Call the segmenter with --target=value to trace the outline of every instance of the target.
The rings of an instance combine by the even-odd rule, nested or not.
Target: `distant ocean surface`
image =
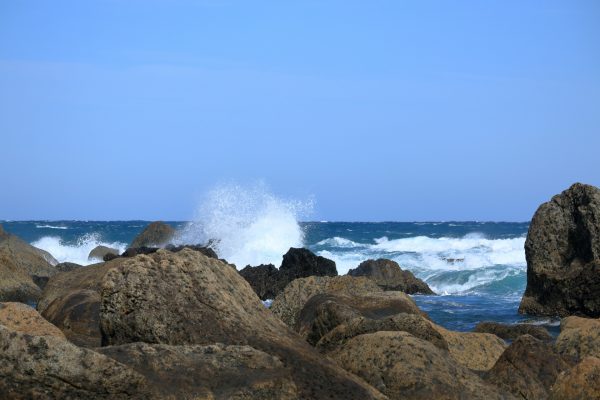
[[[243,268],[246,264],[273,263],[278,267],[282,256],[290,246],[303,246],[336,262],[339,274],[344,274],[364,260],[376,258],[386,258],[394,260],[426,282],[439,296],[413,296],[420,308],[427,312],[434,321],[450,329],[465,331],[472,330],[479,321],[495,321],[507,323],[527,322],[545,325],[553,332],[557,331],[558,321],[530,318],[518,314],[517,309],[526,285],[526,268],[524,244],[529,223],[483,222],[301,222],[272,219],[239,228],[232,225],[208,228],[185,222],[168,222],[180,231],[179,242],[200,243],[211,236],[221,239],[221,248],[216,249],[220,256]],[[141,221],[0,221],[6,231],[13,233],[35,246],[48,251],[61,262],[68,261],[84,265],[90,264],[86,257],[94,247],[100,244],[124,250],[132,240],[150,222]]]

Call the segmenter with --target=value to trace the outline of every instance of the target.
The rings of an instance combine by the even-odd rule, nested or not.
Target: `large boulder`
[[[176,232],[174,228],[167,224],[161,221],[156,221],[148,225],[141,233],[136,236],[129,247],[131,248],[148,247],[163,247],[171,241],[174,237]]]
[[[122,264],[110,269],[103,278],[101,296],[102,301],[100,317],[104,345],[118,345],[137,342],[176,345],[207,345],[217,343],[228,345],[246,345],[280,359],[283,365],[283,373],[292,378],[299,398],[331,398],[362,399],[381,398],[381,394],[353,375],[348,373],[326,358],[292,332],[264,306],[248,284],[237,272],[227,264],[185,248],[177,254],[162,250],[150,255],[143,255],[123,260]]]
[[[547,341],[551,341],[553,338],[545,328],[541,326],[529,324],[505,324],[494,322],[481,322],[475,327],[474,332],[483,333],[491,333],[505,340],[514,340],[522,335],[530,335],[540,340]]]
[[[424,315],[413,300],[403,292],[384,292],[350,296],[338,293],[323,293],[312,296],[307,302],[299,314],[294,329],[297,332],[311,344],[315,345],[324,335],[339,325],[357,318],[364,317],[374,320],[389,317],[401,313],[420,315]]]
[[[295,326],[299,313],[305,305],[309,298],[317,294],[326,293],[336,293],[352,295],[370,294],[384,291],[377,284],[367,278],[361,277],[357,278],[349,276],[326,277],[310,276],[311,277],[297,279],[288,284],[282,292],[276,297],[271,306],[271,311],[276,315],[287,325],[291,328]]]
[[[387,259],[382,259],[372,260],[363,261],[356,269],[349,269],[348,275],[357,277],[364,276],[374,281],[384,290],[402,291],[409,294],[426,294],[430,295],[435,294],[424,281],[415,277],[413,273],[409,271],[402,270],[397,262]]]
[[[281,275],[278,269],[273,264],[266,264],[268,265],[251,266],[247,266],[239,271],[239,273],[250,285],[261,300],[273,299],[278,295],[289,282],[281,280]]]
[[[555,347],[561,354],[574,357],[579,359],[588,356],[592,356],[600,358],[600,320],[573,316],[561,319],[560,333],[556,340]]]
[[[600,317],[600,240],[600,189],[593,186],[576,183],[567,190],[555,196],[548,202],[541,205],[536,212],[531,222],[525,245],[527,264],[527,286],[518,312],[539,315],[563,316],[574,315]]]
[[[101,245],[98,246],[91,250],[88,256],[88,260],[97,260],[102,261],[107,254],[112,254],[110,255],[118,256],[119,255],[119,251],[120,250]]]
[[[550,344],[539,340],[529,335],[524,335],[519,337],[505,350],[492,369],[486,373],[485,380],[503,389],[512,393],[519,398],[535,400],[548,398],[551,388],[560,373],[569,369],[573,365],[555,351]]]
[[[327,354],[347,370],[359,376],[393,400],[398,399],[511,399],[510,394],[503,395],[493,386],[485,383],[474,373],[454,361],[447,352],[426,341],[419,339],[406,332],[396,332],[383,331],[357,336],[349,340],[338,350]]]
[[[26,304],[15,302],[9,302],[5,303],[0,303],[0,324],[14,331],[36,336],[53,336],[58,338],[65,339],[65,336],[62,331],[42,317],[36,310]]]
[[[550,400],[579,400],[583,399],[590,400],[596,400],[600,399],[600,363],[600,359],[595,357],[586,357],[581,362],[571,369],[560,374],[551,389]]]

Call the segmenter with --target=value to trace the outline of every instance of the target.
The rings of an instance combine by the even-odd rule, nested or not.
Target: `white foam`
[[[61,226],[43,225],[36,225],[36,228],[42,229],[41,228],[53,229],[57,229],[64,230],[69,229],[69,227]]]
[[[124,243],[116,242],[110,243],[102,241],[98,234],[86,234],[78,239],[77,244],[73,245],[66,244],[61,238],[52,236],[47,236],[31,243],[33,246],[49,252],[54,258],[60,262],[71,262],[82,265],[87,265],[98,262],[98,260],[88,260],[88,256],[92,249],[100,245],[112,248],[118,249],[120,253],[124,251],[127,245]]]
[[[341,248],[349,248],[364,247],[365,245],[355,242],[351,240],[340,237],[335,237],[331,238],[325,239],[315,244],[318,246],[327,246]]]

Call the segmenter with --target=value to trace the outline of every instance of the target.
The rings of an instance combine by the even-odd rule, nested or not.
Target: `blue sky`
[[[221,182],[265,182],[281,197],[302,199],[314,197],[317,206],[311,219],[350,220],[529,220],[537,205],[577,181],[600,185],[600,3],[596,1],[348,1],[258,2],[161,0],[39,1],[0,1],[0,219],[190,219],[202,194]]]

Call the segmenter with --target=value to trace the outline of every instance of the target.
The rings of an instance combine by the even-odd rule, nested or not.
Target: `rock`
[[[193,245],[187,244],[185,245],[166,245],[166,249],[172,252],[176,253],[184,249],[190,249],[201,253],[206,256],[210,258],[219,259],[218,255],[212,248],[207,245],[206,246],[202,245]]]
[[[351,339],[340,349],[329,354],[337,363],[349,371],[357,375],[392,399],[502,399],[513,398],[509,395],[503,396],[496,388],[483,382],[477,375],[454,361],[447,352],[426,341],[417,338],[406,332],[392,332],[382,331],[358,336]]]
[[[386,259],[378,259],[376,260],[368,260],[361,263],[356,269],[352,269],[348,271],[348,275],[357,277],[364,276],[374,281],[384,290],[389,290],[402,291],[409,294],[426,294],[431,295],[435,294],[426,283],[416,277],[409,271],[403,271],[396,262]]]
[[[11,330],[0,324],[0,388],[0,398],[7,399],[131,399],[143,399],[148,398],[145,387],[145,379],[130,368],[110,358],[87,349],[79,348],[65,340],[54,336],[34,336]]]
[[[574,357],[578,359],[588,356],[592,356],[600,358],[600,320],[584,318],[573,316],[561,319],[560,333],[556,340],[555,346],[558,352],[564,355]]]
[[[359,317],[343,323],[337,326],[322,337],[315,346],[321,353],[328,353],[338,349],[344,345],[347,341],[354,337],[364,334],[373,333],[381,331],[404,331],[420,339],[430,342],[435,346],[448,351],[448,345],[444,338],[431,325],[424,317],[413,314],[400,313],[392,316],[380,319],[372,319],[363,317]]]
[[[299,399],[293,379],[286,370],[285,365],[278,358],[248,346],[227,346],[220,344],[201,346],[173,346],[160,344],[133,343],[117,346],[110,346],[97,349],[98,352],[129,366],[146,378],[153,398],[184,399],[280,399]]]
[[[600,363],[600,359],[595,357],[586,357],[581,362],[571,369],[560,374],[552,387],[550,398],[552,400],[578,400],[583,399],[592,400],[596,400],[600,399]]]
[[[131,248],[148,247],[162,247],[169,243],[174,237],[176,232],[174,228],[163,222],[157,221],[150,224],[139,234],[134,239],[129,247]]]
[[[527,264],[527,287],[519,308],[519,312],[537,315],[563,316],[574,315],[600,317],[600,240],[600,189],[593,186],[577,183],[538,208],[531,222],[525,245]]]
[[[68,262],[64,262],[56,265],[55,268],[58,272],[68,272],[82,267],[82,265],[74,263]]]
[[[180,251],[185,248],[200,252],[201,253],[208,257],[218,259],[218,256],[212,248],[206,246],[196,245],[167,245],[165,249],[175,253]],[[138,255],[143,254],[147,255],[152,254],[160,249],[157,247],[147,247],[143,247],[131,248],[126,249],[120,257],[134,257]],[[117,257],[105,257],[105,261],[109,261]]]
[[[383,292],[381,288],[375,283],[367,278],[361,277],[357,278],[349,276],[327,277],[322,277],[312,276],[310,277],[297,279],[288,284],[285,288],[274,300],[271,306],[270,310],[282,320],[287,325],[291,328],[295,326],[298,315],[310,297],[317,294],[324,293],[338,293],[352,295],[356,295],[372,293]]]
[[[53,336],[62,339],[66,339],[63,333],[55,326],[51,324],[40,315],[36,310],[29,306],[21,303],[12,302],[0,303],[0,324],[11,330],[18,332],[36,336]]]
[[[280,274],[278,269],[273,264],[261,265],[255,267],[247,266],[238,272],[250,285],[261,300],[274,299],[283,289],[288,282],[282,282],[280,279]]]
[[[414,301],[409,296],[402,292],[383,292],[351,296],[337,293],[325,293],[314,295],[308,300],[298,316],[294,329],[298,334],[314,346],[323,336],[336,327],[341,324],[360,317],[365,317],[373,320],[389,317],[401,313],[424,315],[419,309]]]
[[[15,259],[10,252],[0,250],[0,301],[16,301],[26,303],[35,303],[41,294],[41,290],[34,282],[31,276],[22,268],[16,263]]]
[[[542,341],[553,341],[552,337],[546,329],[540,326],[528,324],[503,324],[495,322],[481,322],[475,327],[474,332],[483,333],[491,333],[505,340],[514,340],[518,337],[525,334],[530,335]]]
[[[529,335],[522,335],[515,340],[504,352],[491,370],[486,373],[485,380],[513,394],[517,397],[525,399],[548,399],[551,387],[560,373],[570,368],[570,364],[558,354],[554,350],[550,344],[539,340]]]
[[[359,399],[382,398],[379,393],[356,377],[346,372],[322,355],[292,332],[262,304],[249,285],[237,272],[227,264],[188,249],[184,249],[178,253],[161,250],[153,254],[124,259],[120,265],[109,270],[103,278],[101,295],[102,301],[100,317],[104,345],[117,345],[138,342],[175,345],[207,345],[217,343],[232,345],[250,346],[279,359],[284,365],[282,372],[292,377],[299,398],[332,398]]]
[[[119,255],[119,250],[100,245],[96,247],[89,253],[88,258],[88,260],[92,260],[94,259],[99,260],[103,260],[104,258],[107,254],[111,254],[117,256]]]
[[[457,332],[448,330],[440,326],[430,322],[433,328],[446,340],[450,354],[457,362],[471,370],[480,372],[490,370],[507,347],[504,341],[497,336],[489,333]]]

